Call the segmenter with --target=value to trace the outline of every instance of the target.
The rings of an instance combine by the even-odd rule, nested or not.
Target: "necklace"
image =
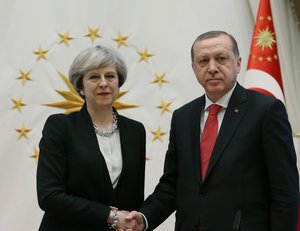
[[[113,117],[113,123],[111,128],[107,130],[105,130],[98,128],[98,127],[94,122],[93,124],[95,131],[95,133],[101,136],[109,137],[110,136],[115,132],[118,127],[118,123],[117,114],[114,110],[112,113]]]

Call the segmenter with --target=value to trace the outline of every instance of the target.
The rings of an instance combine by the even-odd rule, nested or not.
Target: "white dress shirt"
[[[107,136],[102,136],[96,133],[97,134],[97,138],[100,150],[104,157],[108,170],[113,187],[114,188],[117,186],[120,176],[122,169],[122,156],[120,139],[119,130],[117,129],[111,136],[105,137]]]

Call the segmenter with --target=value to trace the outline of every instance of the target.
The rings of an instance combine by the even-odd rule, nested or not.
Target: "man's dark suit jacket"
[[[145,154],[145,131],[144,126],[140,123],[120,115],[118,115],[118,125],[121,143],[123,166],[120,178],[117,187],[113,189],[106,163],[100,150],[92,122],[85,105],[80,111],[68,115],[60,114],[52,115],[48,119],[43,130],[43,134],[40,144],[40,153],[37,174],[37,189],[39,205],[45,212],[39,231],[96,231],[109,230],[106,222],[110,211],[109,206],[115,206],[120,209],[131,210],[138,209],[144,199]]]
[[[298,189],[298,174],[296,164],[296,158],[291,131],[285,108],[281,101],[244,88],[237,84],[225,113],[204,181],[201,180],[200,149],[200,122],[201,112],[205,104],[205,97],[203,96],[187,104],[174,112],[171,124],[169,147],[165,158],[164,173],[154,192],[146,201],[140,210],[146,217],[149,223],[149,230],[153,229],[166,219],[176,209],[176,218],[175,231],[195,231],[200,226],[202,231],[228,231],[232,230],[249,231],[296,231],[297,221]]]

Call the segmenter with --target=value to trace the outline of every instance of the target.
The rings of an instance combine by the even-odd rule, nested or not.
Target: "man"
[[[259,231],[296,231],[299,182],[291,129],[285,108],[281,101],[251,90],[244,89],[236,80],[241,67],[241,59],[236,41],[230,34],[220,31],[212,31],[200,35],[195,41],[191,50],[193,70],[199,82],[205,90],[205,94],[175,111],[172,118],[169,144],[165,159],[164,172],[153,194],[149,196],[138,212],[132,212],[127,216],[128,220],[135,218],[143,229],[152,230],[164,221],[170,214],[176,210],[176,219],[175,230],[182,231],[223,231],[236,230]],[[211,136],[204,133],[205,126],[208,121],[208,110],[212,104],[221,105],[221,110],[215,115],[216,119],[218,136],[214,142],[201,136]],[[209,148],[213,149],[209,154],[205,153]]]

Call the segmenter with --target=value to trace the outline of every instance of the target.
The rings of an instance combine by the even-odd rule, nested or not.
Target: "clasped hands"
[[[122,210],[123,211],[118,211],[117,214],[119,220],[116,226],[115,230],[118,231],[143,231],[145,228],[144,221],[142,216],[139,212],[135,211],[132,211],[130,212]]]

